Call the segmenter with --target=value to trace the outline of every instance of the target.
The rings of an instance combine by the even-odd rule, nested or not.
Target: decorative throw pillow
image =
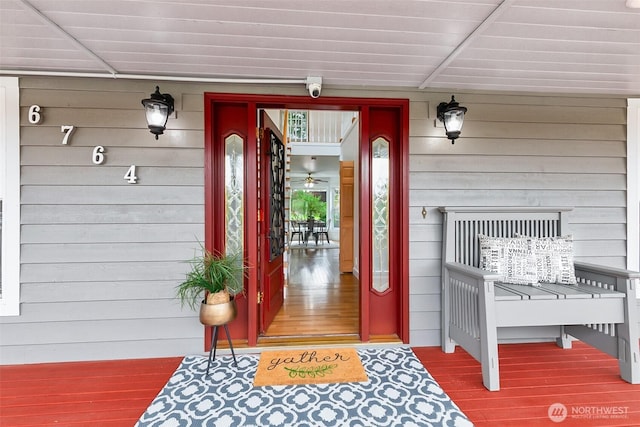
[[[507,283],[538,286],[537,273],[537,265],[534,250],[530,239],[526,238],[510,238],[492,237],[480,234],[478,236],[480,244],[480,268],[496,273],[502,276],[502,281]]]
[[[478,235],[480,247],[480,257],[479,268],[502,275],[504,275],[504,265],[503,246],[501,238],[492,237],[481,234]]]
[[[546,283],[556,283],[556,269],[554,265],[555,255],[554,243],[552,239],[548,238],[531,238],[534,252],[536,254],[537,270],[537,278],[539,282]]]
[[[553,270],[556,277],[555,282],[561,284],[577,285],[576,275],[575,277],[574,257],[573,240],[571,235],[553,238],[553,248],[555,255],[552,260]]]
[[[543,238],[531,238],[537,261],[537,273],[538,281],[546,283],[553,283],[573,285],[577,284],[574,265],[573,244],[573,240],[571,235],[564,236]]]

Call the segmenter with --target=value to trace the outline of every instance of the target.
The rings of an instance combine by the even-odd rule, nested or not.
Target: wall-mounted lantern
[[[467,108],[459,105],[459,103],[455,101],[453,94],[449,103],[441,102],[437,107],[437,118],[444,123],[446,134],[453,144],[460,135],[464,120],[464,116],[467,111]]]
[[[145,109],[147,123],[151,133],[155,134],[155,138],[157,141],[159,135],[161,135],[166,128],[166,124],[169,116],[174,112],[174,98],[169,94],[161,94],[157,85],[155,92],[150,95],[150,98],[141,100],[141,102]]]

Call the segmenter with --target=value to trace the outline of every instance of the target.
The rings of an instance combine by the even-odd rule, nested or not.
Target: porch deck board
[[[640,386],[627,383],[620,378],[617,360],[581,342],[575,342],[572,349],[562,349],[551,343],[499,345],[501,388],[500,392],[491,392],[483,387],[479,363],[458,346],[453,354],[444,354],[439,347],[414,348],[414,352],[446,392],[477,426],[533,426],[554,425],[547,416],[548,407],[555,403],[561,403],[571,410],[587,411],[596,409],[601,410],[622,407],[628,408],[624,418],[568,418],[558,425],[569,426],[623,426],[640,425]]]
[[[501,362],[502,387],[500,392],[488,392],[483,385],[478,363],[459,347],[454,354],[445,354],[437,347],[415,347],[414,352],[443,388],[477,426],[528,426],[553,425],[546,414],[550,404],[561,403],[568,407],[593,408],[626,407],[626,418],[569,418],[560,425],[567,426],[617,426],[640,425],[640,386],[629,384],[620,379],[616,359],[577,341],[573,349],[564,350],[551,343],[527,344],[512,344],[499,347]],[[92,424],[103,426],[132,426],[178,366],[182,358],[172,358],[92,362],[78,362],[0,367],[0,426],[49,426],[54,425],[77,426]]]
[[[132,426],[156,395],[179,364],[182,358],[172,358],[62,363],[10,366],[0,366],[0,426],[49,426],[53,425],[76,426],[95,424],[102,426]]]

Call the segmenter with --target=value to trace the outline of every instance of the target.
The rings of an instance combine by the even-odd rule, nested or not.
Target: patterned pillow
[[[478,236],[480,244],[480,268],[489,271],[494,272],[502,276],[502,281],[506,283],[538,286],[537,271],[537,263],[531,239],[527,238],[510,238],[492,237],[480,234]]]
[[[575,273],[574,262],[573,240],[571,235],[566,236],[543,238],[533,238],[534,248],[538,261],[538,280],[542,282],[572,285],[577,284]]]

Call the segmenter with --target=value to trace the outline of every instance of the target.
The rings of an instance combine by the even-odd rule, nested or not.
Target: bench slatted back
[[[523,207],[519,208],[461,207],[443,207],[439,209],[443,214],[443,256],[445,262],[456,262],[477,267],[479,263],[480,252],[478,234],[483,234],[494,237],[513,237],[517,234],[535,237],[552,237],[567,234],[567,222],[565,214],[570,208],[555,208]]]

